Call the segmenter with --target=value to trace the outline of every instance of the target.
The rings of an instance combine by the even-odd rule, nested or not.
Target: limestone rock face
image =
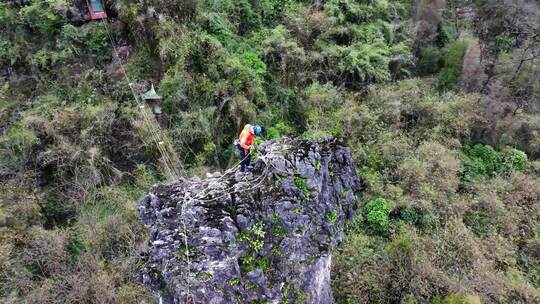
[[[350,150],[334,137],[312,140],[285,140],[264,142],[258,149],[258,155],[250,173],[242,174],[233,170],[210,175],[204,180],[195,178],[179,180],[169,184],[155,186],[139,205],[140,216],[151,232],[147,250],[138,263],[140,278],[145,285],[156,293],[164,303],[334,303],[330,281],[331,256],[330,249],[343,239],[344,221],[352,216],[356,200],[355,192],[361,189],[351,157]]]

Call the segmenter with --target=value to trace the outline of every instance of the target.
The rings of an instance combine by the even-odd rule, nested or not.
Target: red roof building
[[[91,20],[96,20],[103,19],[108,17],[103,4],[101,0],[87,0],[87,5]]]

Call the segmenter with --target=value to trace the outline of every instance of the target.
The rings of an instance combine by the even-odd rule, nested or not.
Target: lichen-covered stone
[[[342,240],[344,220],[351,216],[356,200],[355,193],[360,187],[349,149],[336,139],[326,138],[314,140],[285,140],[264,142],[258,149],[259,157],[254,161],[252,173],[229,171],[222,175],[211,175],[203,181],[197,178],[180,180],[166,185],[155,186],[139,205],[140,217],[151,230],[148,248],[138,263],[142,282],[156,293],[164,303],[334,303],[330,283],[331,249]]]

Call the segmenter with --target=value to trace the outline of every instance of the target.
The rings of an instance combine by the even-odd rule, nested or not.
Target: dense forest
[[[124,0],[104,1],[109,18],[90,22],[84,1],[52,0],[0,1],[0,302],[5,303],[156,303],[155,298],[136,278],[137,257],[148,236],[137,214],[136,203],[153,184],[230,168],[239,160],[232,142],[246,123],[258,123],[265,129],[261,140],[284,137],[313,138],[329,135],[343,138],[352,151],[363,186],[354,219],[347,224],[347,239],[333,250],[332,282],[337,303],[540,303],[540,2],[532,0]],[[163,98],[159,123],[139,97],[153,85]]]

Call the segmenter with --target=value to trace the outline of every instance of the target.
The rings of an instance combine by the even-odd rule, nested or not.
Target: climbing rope
[[[167,137],[165,137],[156,121],[151,116],[137,94],[134,90],[131,82],[123,65],[120,63],[120,69],[129,86],[132,95],[135,100],[138,107],[141,111],[140,112],[143,119],[143,123],[145,123],[150,133],[150,135],[159,151],[163,161],[165,168],[172,179],[176,179],[180,176],[178,168],[181,164],[175,153],[172,153],[164,146],[171,147],[171,144]],[[109,28],[110,21],[107,21],[105,28],[112,47],[116,57],[121,60],[120,55],[116,46],[112,35]]]
[[[242,159],[232,167],[231,168],[226,170],[223,175],[222,175],[217,179],[213,182],[215,183],[219,181],[230,173],[235,171],[233,170],[237,168],[237,167],[241,165],[241,163],[251,155],[251,152]],[[294,173],[289,172],[281,170],[277,168],[271,163],[268,163],[264,160],[270,158],[266,155],[261,156],[257,159],[261,159],[264,162],[267,167],[271,167],[280,172],[285,173],[285,175],[293,175]],[[207,201],[212,201],[225,196],[227,195],[222,195],[222,196],[208,200],[204,200],[203,197],[197,197],[198,200]],[[221,190],[227,192],[233,189],[235,187],[234,186],[227,189]],[[208,187],[204,188],[200,193],[204,193],[204,191],[208,189]],[[264,174],[262,174],[258,177],[261,178],[267,176]],[[229,192],[231,193],[235,193],[239,191],[232,191],[234,192]],[[253,187],[249,190],[256,188],[257,187]],[[258,178],[254,180],[252,180],[252,182],[257,180]],[[274,150],[270,150],[271,153]]]
[[[217,200],[235,193],[243,192],[255,189],[261,182],[258,181],[262,180],[267,175],[263,174],[262,174],[257,177],[257,178],[250,180],[250,182],[259,182],[255,186],[249,188],[243,189],[241,190],[243,191],[237,191],[239,190],[231,191],[235,188],[233,187],[235,186],[224,189],[220,189],[220,191],[225,192],[227,192],[222,195],[217,197],[206,199],[207,195],[202,197],[195,197],[193,198],[198,200],[197,201],[205,202],[209,202]]]
[[[159,151],[162,157],[163,163],[170,176],[173,180],[177,180],[180,175],[176,165],[181,165],[181,164],[175,153],[170,153],[164,146],[166,143],[168,147],[172,146],[168,139],[163,135],[159,126],[156,122],[150,115],[134,90],[131,82],[122,64],[120,63],[121,71],[125,78],[132,94],[137,104],[143,119],[143,122],[146,124],[151,136]],[[191,299],[191,285],[190,281],[191,273],[191,264],[189,254],[186,220],[182,220],[183,228],[185,252],[187,268],[187,283],[186,302],[187,304],[190,297]],[[109,28],[109,23],[107,23],[105,27],[116,57],[121,60],[120,56]],[[184,215],[185,208],[190,201],[182,203],[182,215]]]
[[[173,180],[177,180],[181,176],[177,166],[182,165],[174,151],[171,153],[166,147],[173,147],[168,138],[162,134],[161,128],[151,116],[135,91],[123,65],[120,63],[120,68],[123,75],[126,80],[139,109],[144,122],[150,132],[151,137],[160,152],[164,165],[170,176]],[[195,196],[187,194],[181,206],[182,224],[183,232],[184,252],[186,259],[187,286],[186,291],[186,304],[191,297],[191,264],[186,222],[184,218],[186,209],[193,200],[204,201],[212,201],[220,199],[233,193],[237,193],[240,191],[235,191],[229,192],[233,187],[225,190],[226,194],[210,199],[206,199],[207,194],[205,190],[209,190],[209,185]],[[251,156],[251,152],[231,168],[225,171],[214,183],[219,181],[227,176],[243,163],[247,158]],[[121,60],[120,55],[116,46],[112,35],[109,29],[110,20],[106,25],[106,30],[116,57]],[[261,185],[266,174],[264,173],[250,182],[257,182],[255,185],[241,191],[249,191],[255,189]],[[259,158],[268,166],[263,157]],[[140,24],[144,27],[144,24]]]
[[[220,196],[210,199],[206,199],[207,193],[204,193],[204,191],[209,189],[209,186],[208,186],[198,193],[206,195],[204,196],[196,196],[192,198],[199,201],[208,202],[217,200],[227,196],[233,193],[238,193],[241,191],[232,191],[234,188],[234,186],[224,189],[219,190],[227,193]],[[256,178],[249,181],[258,183],[254,186],[246,189],[242,189],[242,192],[248,191],[252,190],[256,188],[261,184],[264,177],[267,177],[268,172],[266,171],[260,175]],[[270,158],[266,155],[264,155],[258,158],[258,159],[262,160],[267,167],[271,167],[278,171],[284,172],[288,175],[292,175],[292,173],[277,169],[274,165],[264,160]],[[242,162],[244,160],[249,156],[249,154],[237,164],[230,169],[229,168],[226,172],[213,182],[215,183],[219,181],[238,167]]]
[[[185,303],[188,303],[189,299],[191,296],[190,292],[191,286],[191,280],[190,282],[191,274],[191,264],[188,239],[187,232],[187,227],[185,219],[184,219],[186,207],[195,199],[200,200],[202,199],[197,197],[199,195],[192,196],[189,194],[187,199],[184,199],[181,206],[181,219],[183,231],[183,240],[185,249],[184,254],[186,258],[186,263],[187,277],[186,281],[187,283],[187,287],[186,298]],[[239,163],[232,168],[227,170],[223,175],[215,181],[218,181],[238,167],[242,162],[250,156],[249,152]],[[209,188],[209,184],[206,188],[199,192],[199,194],[205,192]],[[227,193],[228,196],[231,193]]]
[[[285,174],[286,175],[294,175],[294,172],[290,172],[283,170],[279,169],[276,167],[271,163],[270,162],[270,166],[276,170],[277,171]],[[270,158],[267,156],[273,152],[274,152],[274,146],[270,147],[270,151],[267,153],[268,154],[262,157],[266,158]],[[268,165],[269,164],[265,162],[265,164],[266,164]]]

